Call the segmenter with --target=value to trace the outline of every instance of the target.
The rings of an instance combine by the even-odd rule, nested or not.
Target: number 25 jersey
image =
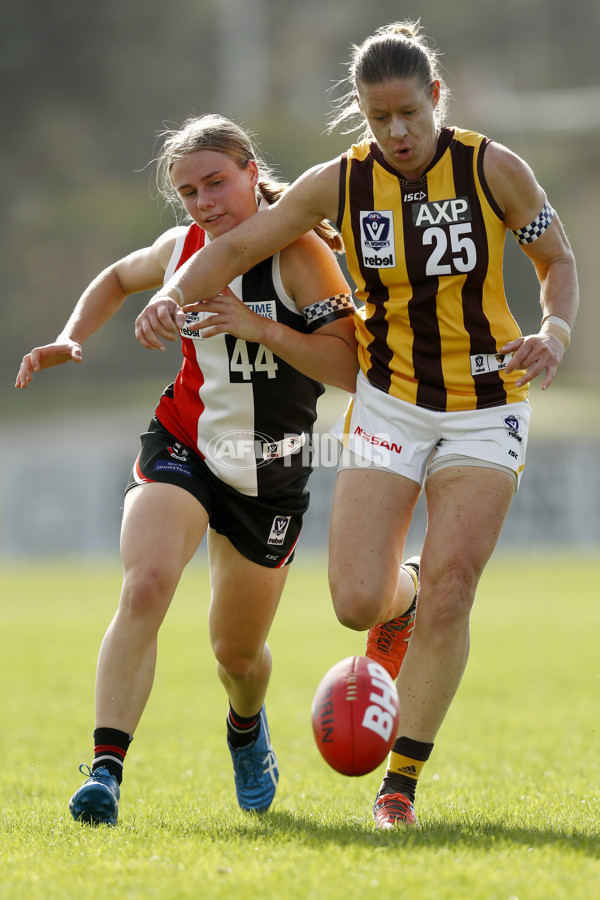
[[[341,157],[339,227],[344,241],[348,266],[356,287],[356,298],[364,304],[356,315],[360,368],[374,386],[402,400],[437,411],[467,410],[501,405],[526,399],[528,387],[516,388],[520,372],[505,373],[504,369],[510,357],[498,353],[498,348],[521,335],[505,297],[502,270],[506,229],[501,211],[490,192],[483,173],[483,157],[489,140],[482,135],[454,128],[442,128],[434,158],[420,180],[406,181],[385,159],[376,143],[366,141],[353,147]]]

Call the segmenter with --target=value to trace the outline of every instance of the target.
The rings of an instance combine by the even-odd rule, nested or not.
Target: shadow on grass
[[[313,816],[295,812],[274,811],[269,814],[269,818],[277,829],[319,844],[330,841],[340,844],[384,845],[410,842],[420,846],[467,848],[479,847],[485,850],[497,849],[500,843],[529,847],[554,845],[563,850],[571,848],[595,858],[600,858],[600,844],[597,836],[567,825],[554,827],[550,825],[529,827],[487,820],[483,817],[451,823],[431,818],[426,820],[421,816],[421,829],[398,829],[382,831],[358,818],[349,822],[324,822]]]
[[[327,818],[302,811],[275,810],[265,814],[241,814],[237,811],[220,813],[212,811],[194,812],[190,810],[183,821],[180,816],[168,816],[153,823],[154,827],[167,831],[210,836],[211,840],[219,839],[225,843],[231,839],[293,841],[321,847],[329,842],[338,846],[387,847],[403,846],[496,851],[502,846],[531,848],[553,846],[563,851],[570,850],[594,858],[600,858],[600,845],[597,835],[566,824],[531,826],[505,823],[461,813],[461,822],[451,822],[433,817],[421,817],[421,829],[378,830],[370,820],[360,816],[349,816],[337,811]]]

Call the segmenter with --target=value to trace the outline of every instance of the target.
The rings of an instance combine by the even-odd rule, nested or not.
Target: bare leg
[[[168,609],[182,572],[204,536],[209,517],[196,499],[185,491],[172,485],[154,483],[137,487],[126,494],[121,539],[121,552],[124,569],[123,587],[118,610],[106,633],[100,649],[96,679],[96,727],[111,727],[133,734],[143,712],[154,680],[158,631]]]
[[[264,701],[271,673],[271,654],[266,641],[286,581],[288,568],[269,568],[261,566],[243,557],[225,537],[211,530],[208,539],[211,575],[211,603],[209,615],[209,634],[216,658],[218,675],[225,688],[232,706],[240,716],[249,717],[258,713]]]
[[[445,716],[458,687],[466,665],[469,649],[469,617],[479,579],[495,547],[514,492],[514,482],[508,474],[490,468],[468,467],[453,467],[439,470],[427,481],[428,526],[421,559],[419,599],[415,628],[398,680],[401,714],[399,733],[421,742],[432,742]]]
[[[405,539],[420,489],[417,483],[391,472],[355,469],[341,471],[337,477],[332,510],[330,533],[329,579],[335,611],[341,623],[355,630],[365,630],[402,614],[409,608],[414,596],[414,582],[408,573],[401,568]]]

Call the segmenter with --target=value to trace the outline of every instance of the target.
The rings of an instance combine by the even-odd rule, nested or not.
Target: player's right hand
[[[179,340],[178,319],[177,313],[180,313],[180,308],[176,301],[166,295],[158,295],[150,301],[137,318],[135,324],[135,336],[139,343],[148,349],[158,349],[163,351],[166,349],[161,339],[175,341]]]
[[[73,361],[78,363],[82,362],[82,348],[80,344],[74,341],[66,339],[35,348],[23,357],[15,383],[15,388],[25,388],[32,380],[35,373],[43,369]]]

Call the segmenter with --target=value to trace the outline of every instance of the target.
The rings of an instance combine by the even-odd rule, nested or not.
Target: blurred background
[[[106,264],[150,242],[175,221],[157,196],[152,165],[160,130],[191,115],[219,111],[257,134],[264,156],[289,181],[309,166],[337,155],[351,143],[350,136],[323,134],[331,104],[328,89],[345,76],[350,47],[390,21],[420,17],[426,33],[441,50],[444,75],[452,93],[447,123],[478,130],[511,147],[528,161],[559,212],[578,259],[582,303],[574,335],[557,380],[548,392],[532,391],[534,412],[527,471],[500,542],[513,550],[570,545],[581,549],[600,548],[600,371],[597,342],[600,331],[600,305],[596,301],[597,211],[600,198],[600,71],[597,58],[600,12],[599,0],[492,0],[379,0],[361,5],[335,0],[172,0],[108,0],[82,5],[71,0],[2,2],[0,35],[2,203],[0,238],[4,295],[0,348],[1,467],[0,474],[0,553],[5,559],[43,554],[116,554],[123,486],[160,392],[179,370],[178,347],[163,354],[146,351],[133,338],[133,322],[149,296],[131,297],[116,317],[84,346],[84,363],[42,372],[26,391],[14,391],[14,380],[23,354],[58,335],[84,287]],[[534,270],[509,235],[506,257],[506,286],[511,307],[524,332],[538,330],[540,315]],[[334,468],[321,464],[312,479],[313,503],[302,541],[309,550],[325,550]],[[320,429],[324,431],[344,408],[346,397],[330,389],[321,403]],[[411,539],[418,545],[425,523],[420,506]]]

